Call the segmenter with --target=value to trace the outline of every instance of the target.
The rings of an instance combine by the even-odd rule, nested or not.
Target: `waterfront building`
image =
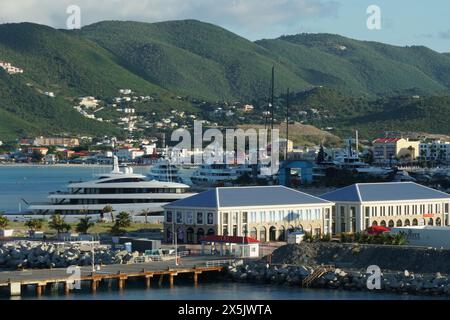
[[[419,159],[427,161],[443,161],[450,162],[450,142],[435,140],[437,141],[419,143],[420,153]]]
[[[410,141],[409,139],[399,138],[380,138],[373,141],[373,153],[375,162],[386,162],[391,161],[396,159],[407,158],[410,160],[415,160],[419,155],[419,141]]]
[[[429,225],[434,226],[449,226],[449,217],[450,195],[440,191],[411,182],[391,182],[387,183],[362,183],[349,186],[324,194],[320,198],[336,203],[332,213],[333,220],[333,234],[344,232],[359,232],[365,230],[371,226],[380,226],[393,227]]]
[[[41,137],[36,137],[33,141],[33,145],[36,146],[55,146],[74,147],[78,147],[80,144],[79,139],[75,138],[52,137],[47,137],[39,136]]]
[[[333,203],[283,186],[254,186],[250,187],[222,187],[214,188],[191,197],[173,202],[164,206],[164,239],[172,243],[172,234],[176,231],[178,243],[199,243],[204,235],[235,236],[248,236],[261,242],[276,241],[285,241],[288,231],[299,229],[311,232],[316,235],[327,234],[331,233],[331,212]]]

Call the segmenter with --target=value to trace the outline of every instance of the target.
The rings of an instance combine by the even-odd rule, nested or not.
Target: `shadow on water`
[[[199,275],[199,286],[195,286],[191,275],[175,276],[174,287],[170,289],[168,277],[163,278],[160,286],[160,275],[151,279],[151,288],[146,288],[143,278],[135,278],[127,280],[124,290],[119,290],[117,280],[104,280],[100,282],[96,292],[91,291],[90,282],[82,282],[81,290],[74,290],[69,295],[64,294],[63,285],[55,286],[47,286],[43,295],[37,298],[34,286],[22,286],[22,296],[10,298],[7,290],[1,289],[0,299],[49,300],[412,300],[449,299],[445,297],[418,296],[391,294],[379,292],[366,292],[317,289],[303,289],[296,287],[238,283],[222,280],[218,277],[214,277]]]

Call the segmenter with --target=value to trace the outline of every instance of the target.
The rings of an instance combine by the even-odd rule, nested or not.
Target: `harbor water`
[[[16,166],[6,165],[0,166],[0,211],[13,212],[25,211],[27,207],[26,203],[46,202],[49,192],[64,191],[70,181],[85,181],[92,180],[94,175],[110,172],[112,166],[34,166],[20,165]],[[134,172],[140,174],[146,174],[150,167],[134,167]]]
[[[196,287],[189,283],[175,285],[173,288],[165,287],[160,288],[154,287],[147,289],[136,283],[127,283],[126,289],[120,291],[115,288],[109,288],[106,286],[101,286],[96,293],[92,293],[87,285],[66,296],[61,290],[54,292],[47,290],[45,295],[38,297],[34,294],[34,287],[27,290],[23,290],[21,297],[14,297],[10,298],[5,293],[0,298],[6,299],[28,299],[51,300],[253,300],[257,301],[264,300],[412,300],[447,299],[442,297],[404,295],[376,292],[364,292],[337,290],[313,289],[303,289],[296,287],[275,286],[240,283],[220,282],[216,283],[201,283]]]

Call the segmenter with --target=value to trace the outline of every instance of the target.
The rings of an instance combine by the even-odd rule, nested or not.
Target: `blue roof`
[[[359,202],[382,201],[420,200],[437,199],[450,199],[450,194],[433,189],[413,182],[393,182],[389,183],[368,183],[356,184],[339,189],[325,194],[319,197],[326,200],[336,202]]]
[[[299,191],[282,186],[260,186],[258,187],[225,187],[215,188],[190,197],[173,202],[165,206],[165,208],[178,207],[218,208],[237,207],[271,206],[294,205],[317,204],[329,204],[330,202]]]

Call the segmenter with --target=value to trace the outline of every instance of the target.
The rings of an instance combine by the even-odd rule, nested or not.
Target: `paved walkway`
[[[81,280],[94,278],[92,277],[108,278],[112,276],[116,276],[120,273],[129,276],[138,276],[146,273],[161,274],[171,272],[193,272],[194,268],[204,271],[212,271],[236,258],[230,257],[206,256],[192,256],[182,258],[179,265],[176,265],[174,260],[143,263],[138,264],[118,265],[107,265],[102,267],[100,271],[92,272],[92,266],[81,267]],[[68,273],[66,268],[59,269],[37,269],[21,271],[6,271],[0,272],[0,286],[7,286],[11,282],[19,282],[22,284],[32,284],[50,282],[66,282],[72,274],[71,272]]]

